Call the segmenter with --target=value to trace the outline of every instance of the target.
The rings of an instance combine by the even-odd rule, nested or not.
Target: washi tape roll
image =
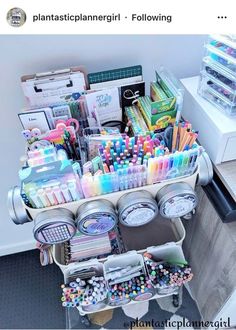
[[[113,204],[107,200],[103,199],[89,202],[83,204],[78,208],[76,220],[77,227],[80,232],[86,235],[91,235],[91,236],[103,234],[113,229],[117,223],[117,216]]]
[[[136,227],[144,225],[150,222],[155,218],[158,213],[158,208],[157,204],[155,200],[149,192],[143,190],[139,191],[125,194],[119,199],[118,204],[118,208],[119,220],[123,225],[131,227]]]

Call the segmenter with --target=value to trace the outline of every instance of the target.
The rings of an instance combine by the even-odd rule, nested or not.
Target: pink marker
[[[65,200],[59,187],[57,186],[55,187],[53,187],[53,193],[54,193],[57,200],[59,204],[61,204],[65,203]]]
[[[162,171],[161,178],[163,181],[166,177],[166,175],[169,169],[169,157],[164,157]]]
[[[126,149],[130,148],[129,147],[129,138],[130,137],[126,136],[125,141]]]

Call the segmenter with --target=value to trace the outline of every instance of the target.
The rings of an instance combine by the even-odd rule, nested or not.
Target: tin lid
[[[74,220],[74,216],[72,212],[66,209],[62,208],[56,209],[43,211],[35,217],[35,225],[33,229],[33,233],[36,240],[44,244],[56,244],[61,243],[67,241],[72,238],[75,234],[76,230],[76,226]]]
[[[136,227],[144,225],[150,222],[155,218],[158,213],[158,208],[157,204],[155,200],[149,192],[143,190],[134,192],[123,195],[119,200],[117,205],[118,205],[119,220],[123,225],[131,227]]]
[[[141,190],[137,191],[124,194],[122,197],[121,196],[117,203],[117,208],[120,209],[124,207],[124,205],[126,205],[132,201],[138,201],[146,199],[148,199],[151,201],[155,202],[155,200],[151,194],[150,192],[144,190]]]
[[[86,202],[79,206],[79,207],[76,214],[76,221],[90,214],[97,212],[106,212],[115,213],[115,210],[113,204],[109,201],[105,199],[97,199],[99,200],[89,201],[91,202]]]
[[[166,218],[176,218],[181,217],[192,211],[197,204],[197,197],[194,191],[190,185],[184,182],[179,182],[168,185],[164,187],[158,191],[156,197],[161,215]]]
[[[76,220],[76,224],[79,231],[84,234],[94,236],[103,234],[113,229],[117,223],[117,215],[112,203],[109,201],[104,199],[101,199],[90,202],[86,202],[78,208]]]
[[[13,187],[13,188],[9,190],[7,200],[7,204],[10,217],[13,222],[18,225],[18,224],[22,224],[33,221],[31,217],[27,211],[25,205],[21,196],[21,191],[20,187],[16,186]]]

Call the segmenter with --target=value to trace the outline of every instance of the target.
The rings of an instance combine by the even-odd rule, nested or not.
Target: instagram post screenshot
[[[74,329],[217,330],[236,329],[236,21],[235,0],[217,1],[166,0],[162,1],[73,0],[61,2],[55,1],[5,0],[0,3],[0,111],[1,115],[0,144],[1,148],[0,177],[0,275],[1,290],[0,309],[0,329]]]

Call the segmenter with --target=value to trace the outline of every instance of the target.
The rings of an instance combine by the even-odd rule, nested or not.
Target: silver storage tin
[[[157,192],[156,199],[158,203],[159,210],[161,215],[166,218],[176,218],[184,216],[190,212],[196,207],[197,203],[197,197],[194,191],[190,185],[184,182],[180,182],[178,183],[174,183],[166,186],[161,189]]]
[[[72,212],[66,209],[62,208],[58,208],[56,209],[43,211],[38,214],[35,218],[35,224],[33,229],[33,233],[36,240],[44,244],[54,244],[61,243],[67,241],[73,237],[76,231],[76,226],[74,220],[74,216]]]
[[[144,190],[128,193],[122,196],[119,200],[117,206],[119,216],[119,220],[123,225],[131,227],[136,227],[144,225],[150,222],[157,216],[158,212],[158,208],[157,204],[155,200],[150,193]]]
[[[16,186],[14,186],[8,193],[7,204],[10,217],[15,224],[22,224],[33,221],[32,220],[25,207],[25,205],[21,195],[21,191],[20,187]]]
[[[205,186],[211,182],[213,178],[213,167],[210,159],[207,153],[204,151],[201,155],[199,159],[199,168],[200,166],[197,182],[198,185]]]
[[[90,236],[100,235],[110,231],[116,226],[117,222],[117,215],[115,209],[113,205],[110,201],[103,199],[93,201],[84,203],[79,207],[77,211],[76,222],[77,227],[80,232],[86,235],[92,235]]]

